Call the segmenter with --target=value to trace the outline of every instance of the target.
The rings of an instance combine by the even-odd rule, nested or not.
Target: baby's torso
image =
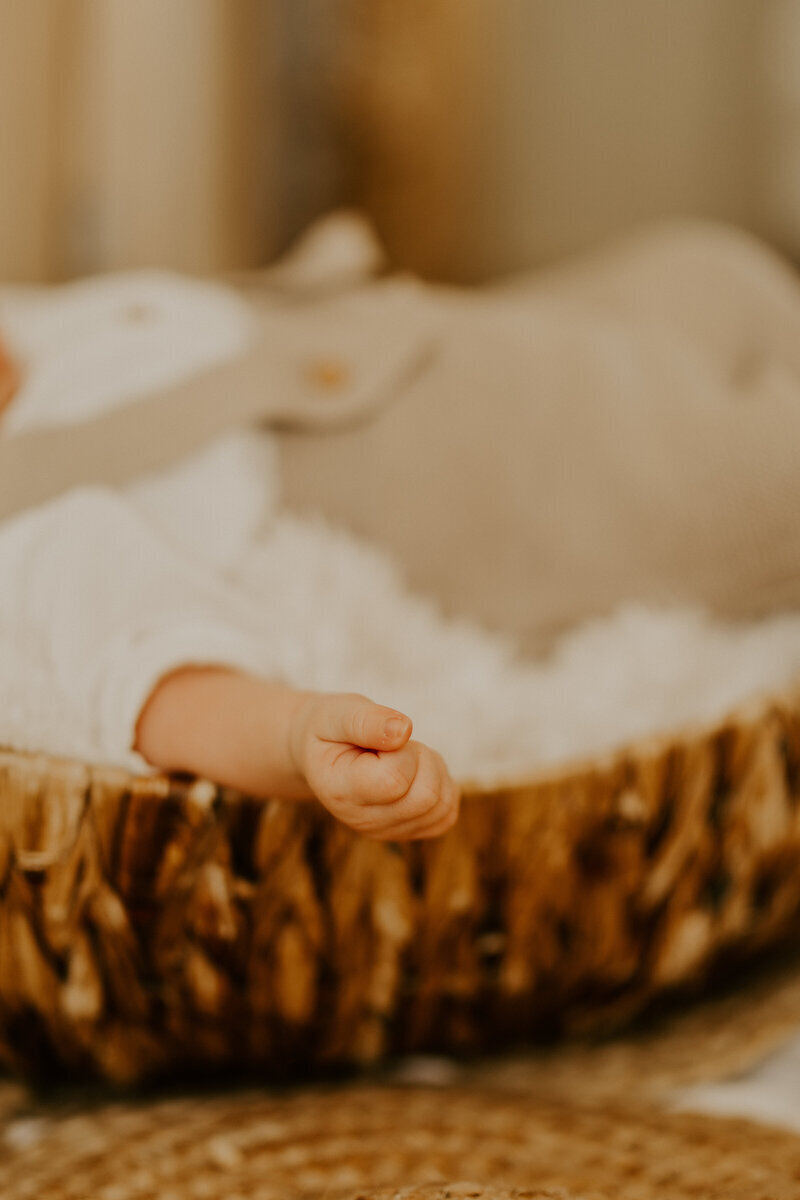
[[[748,473],[751,449],[761,438],[773,491],[755,496],[754,523],[787,492],[790,440],[770,435],[775,423],[796,421],[800,303],[766,253],[724,235],[691,230],[639,239],[613,255],[506,287],[473,292],[426,287],[410,280],[352,281],[337,294],[303,295],[259,285],[243,290],[148,273],[92,281],[52,293],[6,294],[0,322],[21,352],[25,376],[0,438],[0,518],[85,481],[119,486],[188,545],[239,549],[276,504],[278,487],[288,508],[317,512],[391,549],[416,585],[449,606],[536,637],[637,592],[664,599],[708,594],[718,585],[704,575],[711,529],[739,506],[736,477]],[[273,431],[256,452],[252,437],[214,445],[223,432],[267,421]],[[752,372],[764,350],[771,371]]]

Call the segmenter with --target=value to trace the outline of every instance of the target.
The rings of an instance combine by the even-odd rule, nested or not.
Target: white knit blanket
[[[280,511],[274,449],[267,435],[239,434],[116,497],[99,491],[58,501],[15,536],[13,520],[0,530],[0,674],[0,743],[144,767],[128,750],[133,712],[157,673],[202,643],[181,629],[180,596],[204,597],[194,602],[215,653],[306,688],[356,690],[410,713],[417,737],[437,747],[460,779],[501,779],[604,751],[640,735],[717,717],[756,692],[781,686],[800,674],[800,615],[782,615],[752,625],[726,626],[697,611],[629,608],[570,633],[545,662],[522,662],[511,640],[464,621],[444,621],[431,600],[408,592],[399,567],[378,550],[336,529]],[[26,383],[8,419],[19,429],[74,420],[127,401],[134,391],[167,384],[239,353],[251,332],[249,307],[226,288],[146,271],[107,277],[56,290],[0,290],[0,325],[24,363]],[[146,581],[148,571],[156,573],[134,613],[137,637],[108,657],[122,683],[79,687],[84,661],[95,653],[114,594]],[[45,582],[19,606],[23,577],[33,581],[33,563]],[[131,540],[136,563],[124,562],[114,532]],[[88,530],[95,518],[108,543],[93,550]],[[171,612],[155,612],[170,587],[177,598]],[[102,704],[118,706],[118,716],[103,723]],[[81,575],[71,569],[72,554],[80,554]],[[138,673],[123,704],[117,696]],[[334,225],[327,236],[332,245],[341,231]],[[158,642],[147,661],[148,636]]]
[[[460,620],[444,620],[433,602],[406,589],[400,568],[381,551],[323,523],[298,518],[277,507],[271,443],[260,435],[239,435],[219,443],[203,455],[129,491],[124,501],[159,546],[174,544],[176,573],[187,555],[259,609],[259,669],[302,687],[361,692],[411,714],[417,737],[439,749],[458,778],[484,781],[512,777],[607,750],[639,736],[716,718],[750,696],[800,678],[800,615],[782,615],[751,624],[727,625],[691,609],[660,611],[633,606],[574,630],[541,662],[522,662],[511,639]],[[96,760],[108,759],[109,751],[75,692],[58,683],[47,653],[32,655],[16,638],[0,635],[0,742]],[[235,623],[230,633],[242,636],[245,654],[252,644],[252,629]],[[97,560],[96,590],[108,589],[107,563]],[[141,770],[141,760],[121,751],[115,759]],[[180,653],[181,628],[175,628],[175,655]],[[219,620],[232,620],[225,609]]]
[[[194,459],[113,499],[116,512],[128,513],[143,547],[165,552],[177,569],[200,571],[221,581],[259,615],[265,669],[307,688],[358,690],[411,714],[417,736],[440,749],[458,778],[488,781],[516,776],[607,750],[641,735],[715,719],[748,698],[800,678],[800,615],[785,614],[747,625],[726,625],[698,611],[628,608],[571,632],[545,662],[522,662],[512,641],[463,621],[444,621],[433,602],[407,591],[399,567],[378,550],[324,524],[305,521],[280,510],[274,454],[269,438],[244,435],[227,439]],[[160,386],[237,352],[247,334],[247,317],[228,296],[194,292],[183,305],[177,280],[138,279],[147,292],[150,319],[159,311],[172,332],[155,320],[148,330],[141,296],[124,280],[116,308],[107,306],[108,293],[84,287],[71,293],[73,307],[47,308],[41,294],[6,291],[0,299],[0,323],[27,360],[39,363],[14,417],[18,429],[64,420],[72,396],[73,418],[126,399],[132,381],[140,379],[133,344],[146,335],[153,386]],[[46,614],[60,611],[57,590],[26,643],[0,621],[0,744],[98,760],[110,757],[141,771],[145,764],[123,749],[111,755],[94,718],[69,682],[58,677]],[[686,1108],[746,1114],[797,1129],[799,1041],[742,1080],[686,1091],[679,1100]],[[74,318],[96,325],[98,296],[102,315],[116,312],[126,323],[111,357],[121,369],[109,373],[103,344],[92,343],[75,352]],[[101,608],[109,563],[97,562],[95,577],[84,581]],[[0,573],[0,596],[13,596],[20,580]],[[109,506],[102,494],[85,497],[84,512]],[[0,560],[9,532],[0,528]],[[233,624],[231,638],[251,639]],[[110,348],[119,331],[111,330],[104,346]]]

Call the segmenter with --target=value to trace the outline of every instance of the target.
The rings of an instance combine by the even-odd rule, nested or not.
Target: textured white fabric
[[[176,545],[181,553],[189,553],[223,571],[231,570],[245,558],[249,549],[274,517],[278,500],[278,470],[274,439],[266,433],[239,432],[222,437],[197,454],[183,459],[168,470],[145,477],[125,489],[125,493],[143,515]]]
[[[129,752],[137,713],[159,677],[182,662],[212,660],[254,670],[257,656],[239,598],[217,574],[239,558],[273,508],[274,452],[269,438],[234,434],[166,474],[138,481],[125,497],[99,488],[80,490],[0,527],[0,742],[134,764]],[[4,434],[53,424],[66,426],[192,376],[241,353],[252,335],[252,309],[230,289],[162,272],[132,272],[101,277],[53,289],[0,288],[0,326],[23,365],[23,386],[4,422]]]
[[[800,673],[800,617],[777,617],[754,625],[726,626],[692,610],[654,611],[630,608],[574,631],[544,663],[519,662],[513,641],[461,621],[445,621],[433,603],[407,591],[395,562],[374,548],[324,524],[247,504],[248,486],[257,495],[256,471],[260,446],[243,437],[177,472],[180,486],[193,478],[199,496],[240,490],[239,532],[226,547],[210,536],[205,553],[199,519],[184,544],[174,514],[168,526],[149,503],[168,494],[169,478],[137,490],[138,497],[88,488],[8,522],[0,531],[0,666],[0,742],[143,767],[129,751],[136,718],[154,683],[183,663],[223,663],[314,689],[359,691],[410,712],[418,738],[439,748],[459,778],[499,779],[611,748],[625,740],[688,722],[713,718],[754,692],[779,685]]]
[[[93,278],[55,288],[0,287],[0,328],[24,370],[24,386],[4,420],[4,431],[9,434],[43,426],[66,425],[125,404],[141,395],[161,389],[241,354],[253,335],[253,317],[248,305],[232,289],[160,271],[135,271]]]
[[[186,662],[219,662],[311,687],[362,691],[411,713],[417,737],[441,749],[457,776],[498,779],[607,749],[629,738],[718,715],[756,691],[779,686],[800,673],[800,617],[784,616],[749,625],[724,625],[696,611],[630,608],[574,631],[546,662],[527,666],[518,660],[513,642],[464,622],[444,621],[433,604],[409,592],[390,558],[336,529],[279,512],[274,444],[268,435],[237,435],[123,493],[87,488],[0,526],[0,743],[143,767],[129,747],[141,705],[160,676]],[[188,282],[151,275],[99,281],[52,294],[0,291],[0,324],[25,356],[29,381],[12,416],[15,429],[72,420],[132,398],[132,378],[163,387],[236,351],[247,331],[238,302]],[[736,1113],[798,1129],[800,1040],[741,1080],[685,1091],[675,1102],[690,1109]],[[161,325],[151,327],[138,307],[156,296]],[[98,327],[109,335],[92,345]]]
[[[408,592],[396,563],[377,550],[323,524],[290,516],[277,508],[278,484],[272,435],[240,434],[214,444],[193,458],[118,494],[103,488],[82,489],[0,526],[0,742],[140,766],[129,750],[138,710],[159,677],[186,662],[229,663],[307,687],[360,691],[410,712],[418,737],[438,747],[459,777],[502,778],[612,747],[629,738],[695,720],[712,719],[754,691],[778,686],[800,672],[800,616],[776,617],[755,625],[723,625],[690,608],[659,612],[634,607],[580,629],[561,642],[548,661],[522,664],[511,640],[461,621],[445,622],[434,604]],[[61,398],[71,421],[83,411],[51,368],[71,336],[79,370],[71,379],[91,382],[95,404],[116,405],[135,357],[126,331],[93,358],[93,309],[105,330],[122,298],[143,297],[141,276],[130,281],[116,277],[57,291],[50,299],[30,299],[42,321],[28,326],[28,381],[17,402],[31,414],[30,386],[41,401],[39,413],[57,414]],[[232,350],[236,308],[225,290],[172,279],[167,326],[199,333],[198,311],[220,327],[209,343]],[[153,377],[169,359],[158,340],[151,345]],[[199,361],[186,352],[180,369],[191,374]]]
[[[0,533],[0,627],[7,637],[3,655],[18,665],[0,669],[3,691],[0,741],[123,762],[128,760],[136,718],[158,678],[184,662],[217,662],[269,673],[257,612],[217,572],[182,551],[178,544],[139,514],[134,504],[109,490],[84,488],[6,524]],[[65,745],[59,727],[62,713],[75,744]],[[30,684],[24,678],[26,663],[33,668]]]

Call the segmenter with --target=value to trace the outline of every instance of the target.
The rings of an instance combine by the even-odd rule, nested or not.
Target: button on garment
[[[82,419],[68,429],[30,429],[0,439],[0,512],[14,512],[83,481],[118,485],[210,442],[221,429],[266,417],[278,425],[284,501],[302,511],[313,509],[394,551],[414,585],[439,597],[449,609],[517,630],[535,647],[562,626],[631,598],[701,602],[737,614],[800,603],[800,479],[795,460],[800,431],[800,295],[792,274],[746,237],[696,228],[644,238],[606,258],[506,290],[475,292],[430,288],[402,278],[355,289],[323,302],[264,296],[250,304],[258,333],[244,358],[222,363],[158,394],[133,397],[112,412]],[[21,571],[6,558],[0,583],[10,587],[5,630],[25,629],[38,647],[58,628],[73,647],[93,647],[94,657],[78,658],[86,700],[116,746],[152,674],[200,658],[273,667],[217,594],[221,581],[154,588],[148,630],[125,643],[123,630],[140,628],[136,611],[118,615],[107,639],[93,607],[104,593],[113,609],[117,578],[136,604],[146,561],[164,578],[193,553],[185,522],[159,528],[150,558],[141,513],[129,520],[112,492],[96,487],[64,501],[92,536],[67,531],[56,503],[46,523],[37,509],[1,529],[27,529],[37,564],[27,602],[14,591]],[[132,680],[123,716],[108,718],[100,680]],[[735,369],[746,329],[748,351],[772,366],[745,377]],[[93,574],[88,556],[93,544],[107,564],[130,548],[123,566]],[[227,548],[245,544],[251,527],[247,517]],[[41,605],[43,595],[64,606],[60,617]],[[226,642],[229,618],[245,648]],[[225,529],[214,569],[224,571]],[[104,497],[100,516],[85,502]],[[64,613],[84,624],[76,635]],[[146,515],[158,526],[159,502]],[[183,591],[199,609],[182,606]],[[90,594],[83,604],[76,581]]]
[[[192,369],[183,380],[152,391],[147,370],[141,380],[134,374],[127,376],[125,392],[116,389],[113,403],[101,411],[80,411],[67,428],[49,421],[0,437],[0,519],[63,492],[72,486],[90,484],[119,485],[195,451],[226,430],[264,421],[291,427],[331,428],[360,421],[394,398],[424,360],[434,336],[430,309],[421,299],[422,289],[411,279],[396,278],[313,303],[291,302],[269,294],[243,306],[249,332],[246,350],[203,369]],[[59,394],[57,371],[38,369],[33,381],[48,398]]]
[[[307,369],[307,376],[312,386],[319,392],[322,399],[327,398],[341,391],[348,383],[351,377],[351,371],[347,363],[340,359],[332,358],[322,358],[311,361]]]
[[[0,328],[23,369],[24,386],[2,424],[5,437],[36,429],[62,427],[122,408],[137,397],[165,390],[244,354],[254,333],[252,311],[231,289],[164,271],[139,270],[100,276],[48,289],[0,288]]]
[[[286,596],[279,587],[256,599],[240,572],[244,563],[257,567],[259,539],[271,525],[277,500],[275,466],[269,433],[217,435],[264,418],[303,426],[356,421],[387,400],[427,352],[428,316],[416,303],[416,284],[398,279],[315,303],[268,294],[245,300],[227,288],[188,280],[121,276],[41,292],[33,305],[27,292],[6,289],[3,310],[26,370],[14,427],[0,438],[0,591],[0,742],[142,767],[131,749],[137,716],[159,678],[180,666],[211,663],[290,680],[305,629],[293,629]],[[302,587],[326,563],[327,547],[287,525],[278,530],[278,568],[264,578]],[[205,318],[218,301],[221,328],[204,348],[196,292]],[[179,332],[183,353],[166,353]],[[297,541],[303,561],[295,564],[291,549]],[[73,388],[65,372],[74,365]]]
[[[483,293],[429,288],[423,296],[440,333],[424,370],[367,424],[327,436],[280,434],[285,501],[303,511],[317,510],[395,551],[415,587],[436,594],[447,608],[520,633],[532,649],[548,642],[557,630],[627,599],[707,604],[727,614],[742,615],[800,603],[800,288],[794,275],[771,252],[744,234],[700,224],[681,224],[638,236],[594,258]],[[771,366],[744,380],[735,372],[744,345]]]

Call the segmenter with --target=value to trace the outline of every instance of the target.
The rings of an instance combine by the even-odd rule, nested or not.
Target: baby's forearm
[[[167,771],[186,771],[255,796],[275,795],[289,799],[310,799],[313,794],[293,755],[293,732],[300,717],[300,709],[310,694],[224,668],[190,667],[173,672],[159,683],[142,711],[137,724],[134,748],[152,765]]]
[[[18,368],[0,338],[0,414],[13,398],[19,386],[20,377]]]
[[[145,705],[137,723],[134,747],[153,765],[163,770],[191,772],[258,798],[317,799],[339,820],[367,836],[384,839],[431,838],[447,831],[457,819],[460,795],[441,757],[434,750],[410,739],[412,727],[409,717],[357,694],[304,692],[228,669],[191,667],[175,671],[160,682]]]

